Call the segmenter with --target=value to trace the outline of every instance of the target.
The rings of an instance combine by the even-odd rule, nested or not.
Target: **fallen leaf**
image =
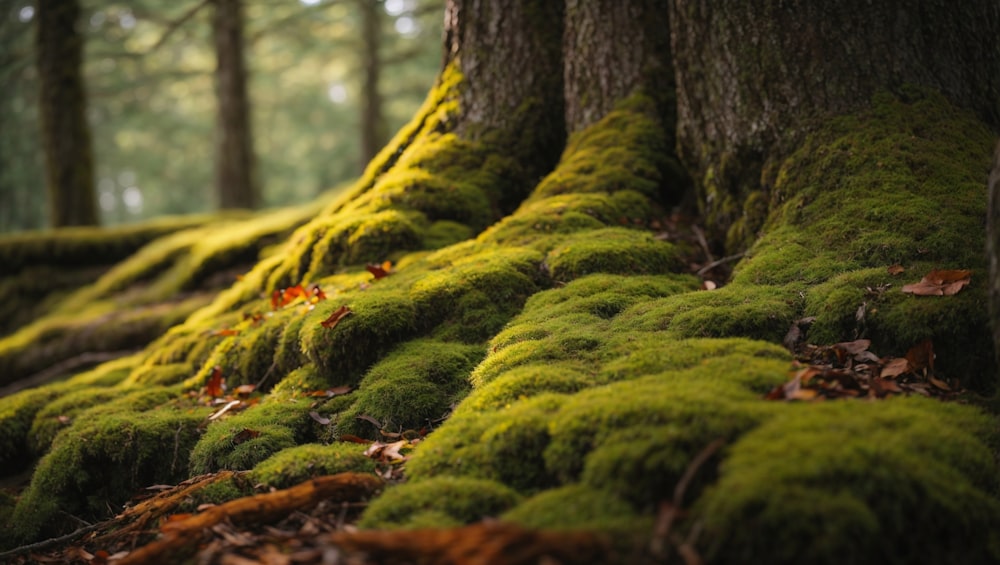
[[[282,295],[282,290],[275,289],[271,295],[271,306],[272,310],[277,310],[280,306],[281,299]]]
[[[349,393],[353,389],[347,385],[340,386],[321,390],[312,391],[308,393],[307,396],[314,397],[332,397]]]
[[[841,350],[853,356],[861,353],[867,350],[871,343],[871,341],[867,339],[862,339],[849,342],[835,343],[833,347]]]
[[[382,425],[378,420],[368,415],[363,414],[356,416],[356,419],[368,422],[374,425],[376,428],[381,429]]]
[[[906,269],[899,264],[895,264],[887,268],[888,274],[895,276],[900,274],[904,272]]]
[[[214,331],[212,335],[221,336],[232,336],[237,335],[241,332],[235,329],[229,328],[225,328],[223,329]]]
[[[354,443],[367,444],[373,443],[372,440],[368,440],[357,436],[352,434],[342,434],[339,436],[339,440],[342,441]]]
[[[241,400],[233,400],[229,402],[221,409],[208,417],[208,421],[213,421],[219,418],[228,411],[232,408],[241,404]]]
[[[928,380],[932,385],[944,391],[950,391],[951,389],[948,384],[932,376]]]
[[[971,270],[932,270],[917,283],[907,284],[902,287],[902,292],[913,294],[917,296],[948,296],[955,295],[971,282]]]
[[[252,393],[256,388],[256,384],[244,384],[240,385],[233,390],[233,393],[237,395],[248,395]]]
[[[311,296],[310,301],[314,303],[328,299],[323,290],[320,288],[318,284],[313,284],[310,288],[310,292]]]
[[[215,366],[212,371],[211,375],[205,389],[205,394],[214,398],[218,397],[223,395],[225,390],[225,379],[223,378],[221,366]]]
[[[882,369],[878,376],[882,379],[891,379],[909,371],[910,368],[907,359],[903,358],[894,358],[887,363]]]
[[[392,263],[390,261],[386,261],[381,264],[366,264],[366,270],[373,275],[375,280],[383,278],[391,274]]]
[[[934,355],[932,342],[929,338],[925,338],[906,353],[906,358],[914,372],[922,372],[925,368],[932,372],[934,368]]]
[[[314,420],[322,425],[329,425],[331,421],[330,419],[322,416],[316,411],[310,411],[309,414]]]
[[[352,313],[349,307],[345,305],[343,305],[332,313],[328,318],[319,323],[326,329],[333,329],[343,318]]]
[[[254,430],[248,428],[244,428],[234,436],[232,440],[234,445],[238,445],[251,439],[259,437],[262,433],[260,431]]]

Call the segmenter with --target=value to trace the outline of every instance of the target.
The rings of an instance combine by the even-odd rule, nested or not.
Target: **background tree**
[[[213,0],[212,30],[217,62],[215,77],[217,104],[215,182],[220,208],[255,208],[259,200],[255,183],[255,162],[251,129],[247,73],[244,53],[242,0]]]
[[[91,146],[91,135],[86,116],[86,97],[82,77],[83,37],[77,29],[80,17],[80,7],[78,1],[40,0],[38,3],[36,49],[40,94],[40,111],[44,149],[47,193],[49,198],[49,224],[54,227],[98,224],[98,218],[94,186],[93,156]]]

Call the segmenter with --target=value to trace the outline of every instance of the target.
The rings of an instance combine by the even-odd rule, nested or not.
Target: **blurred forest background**
[[[420,106],[440,67],[440,41],[444,0],[241,0],[252,137],[260,208],[304,202],[356,176],[370,157]],[[124,224],[163,215],[212,211],[217,205],[214,180],[217,99],[215,93],[216,50],[213,41],[212,0],[81,0],[77,28],[83,39],[83,81],[86,94],[86,116],[92,136],[95,194],[102,225]],[[49,224],[39,112],[39,78],[36,63],[37,5],[30,0],[0,0],[0,232],[47,228]]]

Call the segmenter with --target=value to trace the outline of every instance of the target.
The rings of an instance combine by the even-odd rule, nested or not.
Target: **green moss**
[[[629,504],[603,489],[576,484],[547,490],[527,499],[513,509],[500,516],[502,520],[514,522],[529,528],[553,530],[587,530],[611,533],[616,541],[629,545],[653,530],[652,516],[638,514]]]
[[[547,254],[546,264],[554,280],[565,282],[592,273],[627,274],[660,274],[673,272],[678,269],[681,257],[672,244],[655,240],[650,234],[619,228],[597,229],[568,237]]]
[[[982,439],[996,436],[994,420],[966,407],[913,398],[874,404],[852,403],[794,406],[734,444],[721,469],[721,478],[699,503],[698,509],[710,535],[705,541],[706,557],[721,563],[738,563],[765,554],[772,563],[995,562],[1000,516],[994,458],[990,447]]]
[[[405,488],[390,488],[370,504],[359,525],[363,527],[396,528],[403,526],[408,516],[423,513],[421,525],[443,525],[468,524],[486,517],[496,516],[515,505],[520,497],[513,491],[493,481],[464,478],[441,477],[410,484]],[[431,518],[442,521],[433,524]]]
[[[309,444],[283,450],[256,465],[251,475],[254,482],[277,488],[287,488],[316,476],[329,475],[350,471],[357,472],[374,472],[375,468],[373,460],[363,454],[366,446],[347,443],[337,443],[329,445]]]
[[[107,517],[108,504],[121,504],[130,498],[136,489],[152,484],[174,482],[186,476],[187,457],[198,436],[198,425],[206,411],[178,410],[166,408],[154,409],[142,402],[135,404],[133,410],[122,408],[127,402],[113,408],[106,405],[99,414],[87,413],[78,418],[72,426],[57,436],[49,453],[41,459],[32,477],[31,484],[19,500],[12,517],[15,538],[20,541],[56,534],[68,526],[67,515],[91,520]]]
[[[247,473],[237,473],[230,477],[222,480],[217,480],[195,490],[177,506],[177,513],[196,512],[202,505],[211,504],[216,505],[254,494],[254,485]]]
[[[234,470],[248,470],[279,451],[310,441],[317,436],[314,427],[319,425],[307,415],[311,407],[304,401],[274,401],[250,407],[242,413],[215,421],[208,426],[204,434],[191,451],[190,458],[190,471],[196,475],[225,469]]]

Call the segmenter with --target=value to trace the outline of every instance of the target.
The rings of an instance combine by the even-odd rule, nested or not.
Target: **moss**
[[[187,456],[198,436],[198,424],[205,415],[204,411],[177,410],[164,408],[154,410],[140,402],[137,409],[125,409],[122,402],[116,411],[106,406],[100,414],[88,414],[77,419],[72,426],[57,436],[49,453],[40,460],[28,488],[18,502],[11,520],[16,540],[24,541],[58,533],[68,525],[66,515],[84,519],[106,518],[109,503],[117,505],[127,501],[136,489],[152,484],[174,482],[186,476]]]
[[[653,529],[653,519],[648,515],[638,514],[629,504],[603,489],[576,484],[546,490],[527,499],[513,509],[500,516],[502,520],[511,521],[529,528],[552,530],[586,530],[610,533],[617,542],[630,546],[637,538],[644,537]]]
[[[403,526],[405,518],[411,515],[423,513],[421,522],[423,526],[434,525],[440,526],[471,523],[486,517],[496,516],[515,505],[521,499],[514,491],[493,481],[464,478],[442,477],[411,484],[404,488],[390,488],[370,504],[359,525],[363,527],[396,528]],[[430,523],[432,518],[442,520],[436,524]],[[426,514],[429,510],[433,515]]]
[[[210,504],[214,505],[249,496],[254,495],[254,484],[244,472],[222,480],[217,480],[195,490],[177,506],[177,513],[194,513],[203,505]]]
[[[722,467],[719,483],[708,491],[697,507],[710,535],[705,542],[708,558],[721,563],[741,563],[752,556],[767,555],[773,563],[798,563],[975,562],[995,562],[1000,503],[996,501],[997,481],[992,451],[984,439],[996,435],[994,420],[964,406],[950,406],[913,397],[874,404],[851,403],[793,406],[734,444]]]
[[[350,471],[357,472],[375,472],[374,461],[363,454],[366,446],[346,443],[336,443],[331,445],[307,444],[283,450],[256,465],[251,475],[253,481],[275,488],[287,488],[316,476],[329,475]]]
[[[369,423],[357,420],[357,416],[366,415],[381,421],[384,430],[394,432],[425,427],[447,414],[451,405],[468,390],[468,374],[482,355],[482,347],[426,340],[414,340],[398,348],[369,370],[361,382],[352,406],[338,417],[337,433],[374,437],[377,433]]]
[[[678,269],[681,257],[672,244],[655,240],[650,234],[619,228],[610,228],[590,231],[568,237],[547,255],[546,264],[554,280],[565,282],[590,273],[629,274],[660,274],[673,272]]]

